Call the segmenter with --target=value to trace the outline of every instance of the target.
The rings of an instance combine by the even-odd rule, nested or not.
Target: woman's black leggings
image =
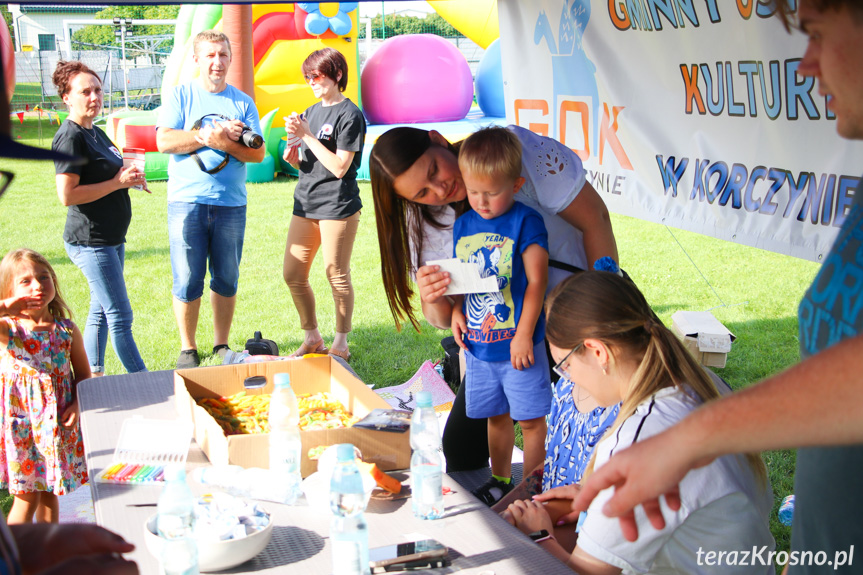
[[[469,418],[466,413],[465,384],[463,379],[460,385],[444,430],[442,441],[444,454],[447,462],[447,472],[455,472],[486,468],[489,463],[487,418],[475,419]]]

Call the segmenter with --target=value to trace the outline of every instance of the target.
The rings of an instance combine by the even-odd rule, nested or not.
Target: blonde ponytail
[[[607,346],[614,359],[636,362],[637,366],[615,422],[606,432],[605,437],[614,433],[635,411],[637,407],[661,389],[674,387],[698,398],[702,403],[719,398],[720,394],[704,368],[698,364],[682,343],[656,316],[637,287],[630,280],[609,272],[590,271],[574,275],[557,286],[550,295],[546,304],[547,323],[546,336],[550,343],[564,349],[573,348],[586,339],[597,339]],[[762,486],[767,485],[767,471],[760,454],[746,454],[746,459]],[[585,479],[593,471],[595,453],[584,474]]]

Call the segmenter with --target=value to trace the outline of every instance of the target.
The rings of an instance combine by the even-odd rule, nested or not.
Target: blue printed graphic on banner
[[[585,137],[584,147],[591,155],[595,155],[598,148],[599,127],[599,99],[596,78],[596,65],[588,58],[584,49],[582,39],[590,17],[590,0],[564,0],[559,26],[557,43],[551,29],[551,25],[545,12],[541,11],[537,19],[534,32],[534,43],[539,45],[545,40],[552,58],[554,127],[553,135],[562,141],[566,139],[565,129],[567,121],[566,115],[571,111],[581,113],[580,123],[584,122],[588,129],[586,133],[591,135]],[[561,96],[568,97],[580,97],[591,103],[592,110],[579,110],[577,106],[559,109],[556,103]]]

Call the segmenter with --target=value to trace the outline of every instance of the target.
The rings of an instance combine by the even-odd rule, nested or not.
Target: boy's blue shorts
[[[485,418],[508,413],[515,421],[523,421],[545,416],[550,412],[552,397],[549,366],[544,341],[534,346],[534,365],[522,370],[515,369],[509,361],[489,362],[477,359],[471,352],[465,352],[466,364],[465,376],[467,416],[471,418]]]

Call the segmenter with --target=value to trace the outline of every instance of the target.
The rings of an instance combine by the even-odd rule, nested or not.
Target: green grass
[[[795,308],[818,268],[817,264],[625,217],[612,217],[622,263],[667,326],[674,310],[709,310],[737,336],[726,368],[717,371],[738,390],[799,360]],[[303,335],[281,274],[284,244],[291,215],[294,180],[279,178],[276,182],[249,186],[248,221],[236,314],[229,344],[239,350],[257,329],[278,343],[283,355],[299,346]],[[440,359],[443,354],[439,342],[448,333],[423,324],[422,332],[395,329],[383,292],[370,188],[367,183],[360,185],[365,206],[352,260],[352,275],[357,301],[350,343],[353,367],[365,382],[383,386],[405,382],[426,359]],[[166,182],[153,183],[153,194],[132,193],[133,218],[127,239],[126,281],[135,314],[135,337],[149,370],[172,369],[180,346],[171,306],[171,275],[166,224]],[[63,252],[62,233],[66,210],[56,198],[52,164],[4,160],[4,167],[17,173],[15,182],[0,203],[0,234],[3,250],[25,245],[44,253],[56,268],[60,286],[80,325],[85,321],[89,298],[85,279]],[[793,488],[794,452],[774,452],[765,454],[777,503]],[[318,298],[319,325],[327,340],[331,338],[334,326],[333,304],[319,257],[312,270],[311,281]],[[203,352],[212,348],[212,327],[209,303],[203,303],[197,343]],[[25,143],[38,143],[38,127],[35,118],[13,128]],[[780,549],[788,549],[789,530],[775,521],[775,508],[771,526]],[[106,370],[113,375],[124,371],[112,350],[108,350]],[[43,121],[42,144],[49,145],[54,128]],[[714,290],[707,285],[689,258],[695,262]],[[672,239],[671,230],[689,255]],[[206,363],[217,364],[216,358],[207,358]]]

